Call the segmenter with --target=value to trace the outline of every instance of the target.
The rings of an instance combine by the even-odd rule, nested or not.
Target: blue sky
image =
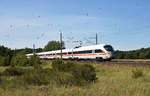
[[[59,31],[61,30],[63,33],[63,39],[66,43],[67,48],[71,48],[80,44],[73,41],[79,41],[79,40],[83,41],[83,46],[92,45],[95,41],[90,38],[95,37],[95,34],[98,33],[99,43],[107,43],[112,45],[115,49],[124,50],[129,50],[138,49],[144,47],[150,47],[150,11],[149,13],[150,7],[150,0],[0,0],[0,45],[6,46],[10,48],[22,48],[29,47],[31,48],[34,43],[38,47],[42,47],[42,48],[46,45],[48,41],[53,40],[59,40]]]

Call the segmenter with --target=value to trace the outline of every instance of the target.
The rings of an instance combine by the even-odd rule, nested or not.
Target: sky
[[[13,49],[16,48],[26,48],[24,47],[32,48],[33,44],[35,44],[36,48],[43,48],[49,41],[54,40],[59,40],[59,35],[61,31],[63,34],[63,41],[65,41],[66,48],[72,48],[79,45],[78,41],[82,41],[82,46],[92,45],[95,44],[95,34],[98,33],[98,43],[101,44],[105,43],[113,46],[115,50],[131,50],[150,47],[150,11],[149,13],[150,7],[150,0],[0,0],[0,44]]]

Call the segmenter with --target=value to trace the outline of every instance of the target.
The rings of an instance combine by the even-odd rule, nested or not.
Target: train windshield
[[[107,46],[104,46],[105,50],[110,51],[112,52],[113,50],[112,46],[109,45],[105,45]]]

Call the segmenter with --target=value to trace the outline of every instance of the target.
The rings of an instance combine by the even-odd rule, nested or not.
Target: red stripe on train
[[[77,55],[62,55],[65,56],[92,56],[96,55],[98,54],[75,54]],[[53,55],[55,56],[49,55],[51,56],[40,56],[41,58],[50,57],[59,57],[61,55]],[[100,54],[97,55],[105,55],[107,54],[103,53],[100,53]]]

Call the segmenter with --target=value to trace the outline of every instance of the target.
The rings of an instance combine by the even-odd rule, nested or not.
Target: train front
[[[105,57],[106,55],[105,59],[109,61],[113,58],[114,58],[114,50],[112,46],[110,45],[106,45],[104,46],[105,52]]]

